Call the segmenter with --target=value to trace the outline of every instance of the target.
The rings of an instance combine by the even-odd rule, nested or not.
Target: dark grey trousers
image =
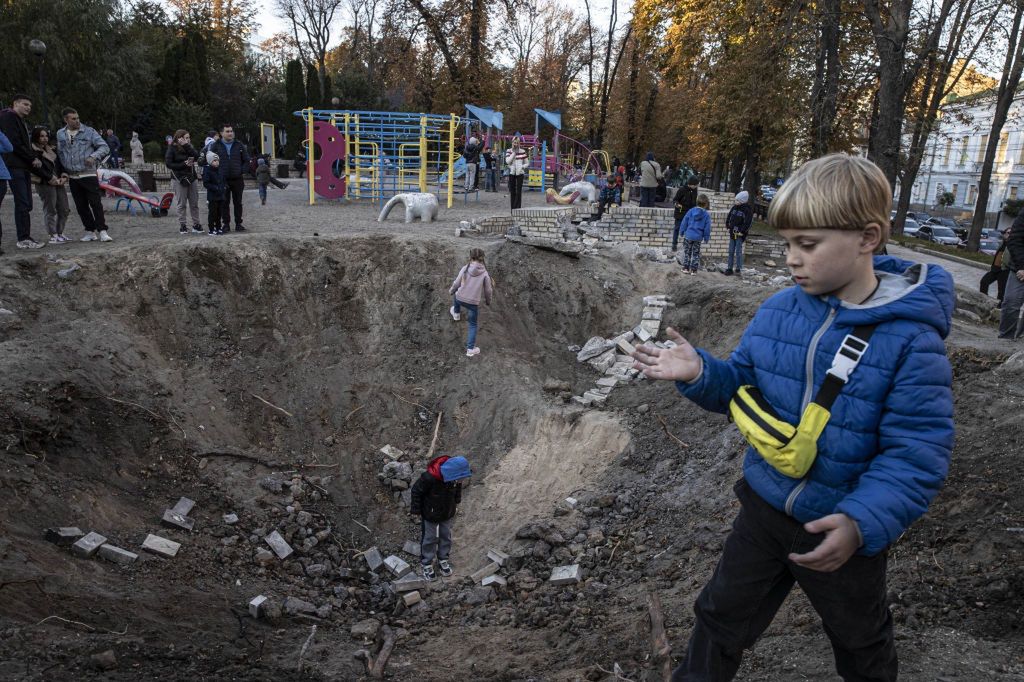
[[[451,529],[452,519],[438,522],[433,522],[423,518],[422,523],[421,552],[421,565],[426,566],[432,565],[435,559],[448,559],[452,544]]]
[[[1017,277],[1015,272],[1011,272],[1007,280],[1005,292],[1001,307],[1001,315],[999,329],[999,338],[1010,339],[1015,338],[1021,308],[1024,303],[1024,284]]]

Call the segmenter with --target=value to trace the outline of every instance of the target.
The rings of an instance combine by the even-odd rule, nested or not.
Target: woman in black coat
[[[203,227],[200,221],[198,182],[196,171],[200,155],[191,144],[190,135],[186,130],[180,129],[175,132],[172,143],[168,147],[165,157],[165,163],[171,174],[180,234],[186,234],[188,230],[186,223],[186,203],[190,208],[193,233],[203,233]]]

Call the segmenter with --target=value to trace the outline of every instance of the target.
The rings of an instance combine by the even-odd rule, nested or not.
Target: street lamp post
[[[40,93],[40,100],[42,109],[43,123],[48,123],[47,107],[45,93],[44,71],[43,66],[47,47],[44,42],[38,39],[32,39],[28,45],[28,49],[34,56],[38,58],[38,73]]]

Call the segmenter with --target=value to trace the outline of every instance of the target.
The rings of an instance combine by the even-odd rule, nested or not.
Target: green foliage
[[[163,108],[159,119],[163,135],[172,134],[179,128],[189,131],[194,142],[201,143],[210,124],[211,117],[208,108],[204,105],[188,102],[176,97],[172,97]]]
[[[291,114],[306,107],[306,100],[305,96],[301,62],[297,60],[291,60],[286,64],[285,79],[285,99],[284,124],[287,135],[286,153],[290,156],[294,155],[305,136],[304,133],[302,120]]]
[[[1017,199],[1013,200],[1005,200],[1002,210],[1002,213],[1009,216],[1016,217],[1024,206],[1024,199]]]
[[[941,206],[949,206],[954,204],[956,199],[955,195],[951,192],[944,192],[939,194],[937,198],[937,203]]]
[[[357,69],[350,69],[337,74],[335,78],[337,95],[340,101],[339,108],[353,110],[377,110],[385,107],[377,85],[371,82],[364,71]]]
[[[148,142],[144,143],[143,148],[144,158],[146,162],[163,162],[164,158],[164,144],[155,140],[153,140]]]

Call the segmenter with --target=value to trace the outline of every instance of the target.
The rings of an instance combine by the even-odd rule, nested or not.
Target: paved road
[[[893,244],[889,244],[888,249],[889,254],[914,262],[933,263],[939,265],[951,274],[956,284],[975,291],[979,290],[980,279],[988,269],[963,264],[952,260],[913,250]],[[989,291],[989,296],[995,298],[997,287],[994,282]]]

